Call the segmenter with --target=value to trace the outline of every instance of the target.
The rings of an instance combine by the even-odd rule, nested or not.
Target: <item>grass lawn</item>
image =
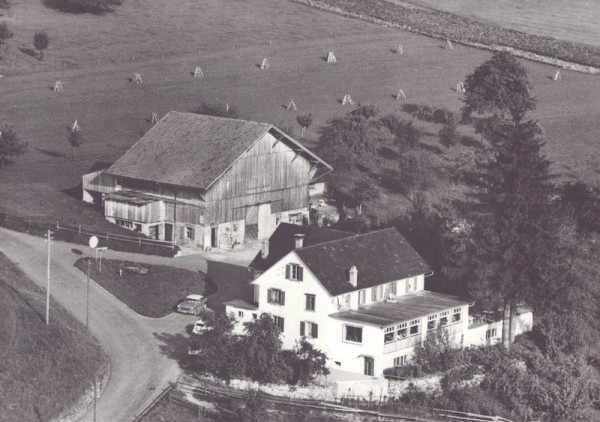
[[[91,259],[90,272],[90,277],[96,282],[137,313],[146,317],[159,318],[167,315],[174,311],[177,303],[190,294],[204,294],[206,284],[204,280],[204,274],[167,266],[143,264],[127,261],[102,259],[102,273],[98,272],[99,266]],[[126,267],[131,266],[144,268],[149,271],[143,275],[124,270],[121,278],[118,271],[121,266]],[[88,258],[83,258],[74,263],[76,267],[86,274],[88,266]]]
[[[0,421],[31,421],[61,419],[67,416],[67,412],[91,391],[94,375],[108,370],[108,359],[104,351],[83,325],[74,319],[66,310],[56,303],[52,304],[52,318],[50,326],[45,325],[45,292],[28,279],[6,256],[0,253],[0,337],[0,412]]]
[[[50,10],[40,2],[16,1],[11,11],[28,18],[16,27],[11,52],[0,64],[10,71],[0,86],[0,121],[12,124],[31,149],[14,164],[0,171],[0,205],[5,211],[32,213],[75,222],[85,217],[85,213],[65,191],[76,187],[95,162],[111,162],[120,156],[151,127],[149,119],[153,111],[161,116],[170,110],[189,111],[204,101],[235,106],[248,119],[292,126],[299,135],[296,113],[287,112],[283,106],[293,97],[300,114],[311,112],[316,120],[306,134],[307,144],[316,146],[317,129],[330,118],[349,111],[338,102],[347,92],[361,104],[376,104],[383,114],[397,110],[406,119],[412,118],[393,97],[402,87],[410,104],[424,103],[459,111],[462,97],[451,88],[491,55],[487,52],[456,45],[453,51],[442,50],[443,42],[422,36],[322,12],[299,4],[277,0],[210,0],[202,2],[174,0],[167,2],[127,1],[113,13],[102,16],[65,14]],[[600,153],[596,144],[600,127],[600,77],[564,71],[562,82],[552,81],[553,67],[525,61],[538,103],[536,115],[546,132],[548,158],[555,162],[554,171],[568,177],[600,182]],[[448,187],[445,167],[454,166],[464,147],[433,149],[429,161],[438,169],[439,187],[431,194],[441,201],[460,194],[460,187]],[[34,28],[48,30],[52,38],[43,63],[18,51],[18,46],[26,46]],[[85,140],[72,161],[65,128],[77,118]],[[388,214],[406,206],[408,201],[396,192],[386,191],[377,207]],[[428,133],[422,143],[435,146],[439,124],[422,124]],[[64,94],[53,94],[49,88],[59,78],[65,86]],[[132,86],[127,78],[140,71],[145,84]],[[328,51],[334,51],[338,61],[334,66],[324,63]],[[190,74],[196,66],[201,64],[205,78],[194,79]],[[266,56],[272,68],[263,72],[255,66]],[[403,56],[391,52],[401,42],[404,48]],[[71,70],[58,71],[62,62],[72,63]]]

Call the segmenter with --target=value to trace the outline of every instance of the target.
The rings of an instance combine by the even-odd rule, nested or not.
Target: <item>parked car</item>
[[[199,319],[201,320],[196,321],[194,325],[192,330],[193,334],[201,334],[209,329],[211,327],[208,327],[203,319]]]
[[[196,294],[191,294],[186,297],[182,302],[177,305],[177,311],[181,313],[188,314],[198,315],[206,308],[205,299],[202,295]]]

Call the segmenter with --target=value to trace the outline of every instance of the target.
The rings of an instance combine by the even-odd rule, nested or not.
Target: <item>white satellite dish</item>
[[[89,240],[89,244],[90,248],[95,249],[98,245],[99,241],[97,236],[91,236]]]

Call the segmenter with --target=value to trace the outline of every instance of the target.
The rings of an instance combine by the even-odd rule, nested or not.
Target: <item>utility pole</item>
[[[47,240],[46,238],[47,244],[47,282],[46,305],[46,324],[49,325],[49,318],[50,296],[50,273],[51,253],[51,249],[52,231],[48,229],[47,236]]]
[[[90,279],[90,268],[91,262],[89,258],[87,261],[88,266],[87,267],[87,280],[86,301],[86,328],[90,327],[89,326],[89,299]]]

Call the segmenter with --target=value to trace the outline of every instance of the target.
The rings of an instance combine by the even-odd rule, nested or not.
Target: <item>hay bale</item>
[[[261,64],[260,69],[263,70],[268,70],[270,67],[269,63],[267,59],[268,58],[264,58]]]
[[[291,99],[286,107],[287,112],[288,111],[292,111],[293,112],[297,111],[297,108],[295,103],[293,99]]]
[[[400,88],[396,96],[396,100],[406,100],[406,96],[405,92],[401,89]]]
[[[196,66],[195,71],[194,69],[193,77],[195,78],[204,77],[204,74],[200,66]]]
[[[53,88],[53,92],[56,93],[63,93],[63,86],[61,81],[59,80],[57,81],[56,81]]]
[[[134,84],[142,84],[143,82],[142,78],[140,73],[134,73],[131,82]]]
[[[327,63],[336,63],[337,61],[335,54],[331,51],[328,54],[327,59]]]
[[[345,94],[344,98],[343,96],[342,105],[345,106],[349,106],[354,105],[354,102],[350,95],[351,94]]]

